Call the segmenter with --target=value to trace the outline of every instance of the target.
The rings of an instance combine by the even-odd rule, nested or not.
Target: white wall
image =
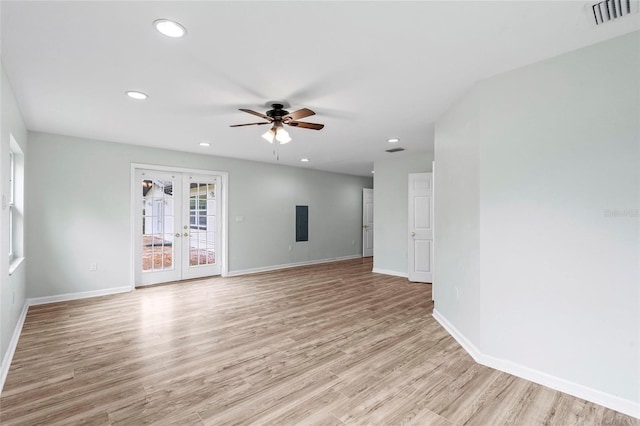
[[[40,133],[30,133],[30,156],[26,174],[30,183],[27,243],[30,259],[27,275],[29,284],[29,297],[39,297],[120,287],[130,285],[130,163],[140,163],[229,172],[229,273],[279,265],[359,255],[361,251],[362,187],[371,187],[371,179],[284,166],[90,140]],[[309,205],[309,242],[295,243],[295,204]],[[99,269],[93,273],[88,267],[91,262],[97,263]],[[234,222],[235,216],[244,216],[244,222]]]
[[[544,374],[565,390],[631,414],[640,400],[640,246],[638,209],[640,205],[640,32],[636,32],[485,80],[436,123],[435,284],[437,313],[483,354],[544,381]]]
[[[403,276],[407,276],[408,268],[408,244],[407,240],[408,224],[408,174],[432,171],[433,152],[413,153],[407,151],[403,153],[391,154],[389,159],[375,162],[374,167],[375,172],[374,199],[374,271]]]
[[[0,212],[0,241],[0,356],[3,361],[1,371],[9,367],[4,364],[11,339],[25,302],[25,263],[21,263],[13,273],[9,276],[9,240],[8,236],[9,226],[9,209],[3,206]],[[0,190],[3,197],[9,198],[9,157],[10,135],[12,135],[19,146],[25,160],[27,156],[27,133],[10,84],[5,73],[4,68],[0,67],[1,74],[0,91],[1,95],[0,154]]]

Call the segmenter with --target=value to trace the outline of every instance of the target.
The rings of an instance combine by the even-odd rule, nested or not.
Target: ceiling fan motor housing
[[[270,117],[275,119],[280,118],[289,114],[290,113],[282,108],[284,108],[283,104],[282,104],[275,103],[271,105],[273,109],[266,112],[266,115]]]

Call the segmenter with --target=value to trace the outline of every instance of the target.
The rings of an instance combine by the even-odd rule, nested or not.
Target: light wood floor
[[[431,285],[409,283],[404,279],[371,273],[371,260],[357,260],[226,279],[218,278],[147,288],[127,294],[31,307],[0,400],[1,425],[105,425],[174,424],[178,425],[269,424],[281,425],[298,424],[448,425],[455,424],[496,425],[639,425],[637,420],[588,402],[476,364],[432,318]]]

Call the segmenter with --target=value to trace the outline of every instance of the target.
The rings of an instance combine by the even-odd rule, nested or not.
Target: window
[[[9,254],[10,262],[14,257],[14,220],[15,198],[15,155],[11,150],[9,153]]]
[[[16,267],[24,256],[23,243],[24,209],[24,156],[18,144],[11,134],[8,160],[9,160],[8,168],[9,174],[8,205],[9,226],[8,233],[8,251],[10,267],[9,271]]]

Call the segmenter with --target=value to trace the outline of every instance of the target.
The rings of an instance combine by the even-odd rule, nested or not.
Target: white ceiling
[[[433,149],[433,122],[477,80],[639,29],[638,14],[595,27],[587,3],[581,1],[493,2],[363,2],[305,1],[289,2],[201,1],[155,2],[145,1],[21,2],[1,1],[1,57],[29,130],[276,163],[271,146],[260,137],[266,126],[230,128],[231,124],[260,121],[237,108],[266,111],[269,101],[282,100],[290,104],[289,112],[307,106],[318,114],[302,121],[325,123],[323,131],[289,128],[293,141],[281,147],[279,163],[370,177],[373,162],[390,156],[388,138],[399,137],[407,155]],[[151,23],[160,17],[175,20],[187,27],[187,37],[173,40],[156,32]],[[123,95],[126,90],[139,90],[151,95],[147,101],[134,101]],[[198,146],[201,141],[211,142],[210,148]],[[300,163],[300,157],[310,157],[310,163]]]

